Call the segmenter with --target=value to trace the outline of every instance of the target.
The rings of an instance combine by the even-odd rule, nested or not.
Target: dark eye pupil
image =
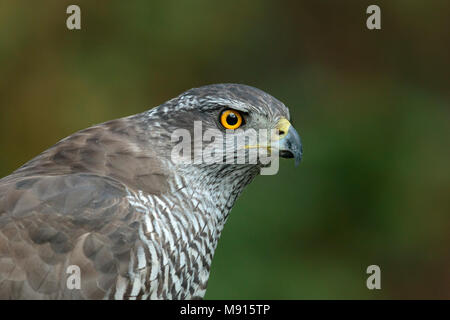
[[[228,124],[232,126],[236,124],[238,122],[238,118],[234,113],[230,113],[227,117],[226,120]]]

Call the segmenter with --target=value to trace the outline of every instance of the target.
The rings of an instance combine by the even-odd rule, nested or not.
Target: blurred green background
[[[7,175],[28,160],[66,136],[94,124],[140,112],[157,105],[192,87],[213,83],[231,82],[248,84],[264,90],[281,100],[290,108],[293,122],[303,139],[305,160],[297,169],[291,161],[282,161],[279,175],[258,177],[237,202],[217,248],[206,298],[288,299],[347,298],[375,299],[384,298],[450,298],[450,85],[450,1],[389,1],[153,1],[11,1],[0,1],[0,176]],[[371,3],[381,6],[382,30],[371,31],[366,28],[366,9]],[[81,8],[81,31],[69,31],[66,27],[66,6],[77,3]],[[382,290],[366,289],[366,267],[372,264],[380,265]]]

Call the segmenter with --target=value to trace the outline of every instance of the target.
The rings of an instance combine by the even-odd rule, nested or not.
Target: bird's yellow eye
[[[242,124],[243,119],[241,115],[238,111],[229,109],[224,111],[223,111],[220,117],[220,121],[224,128],[233,130],[239,128]]]

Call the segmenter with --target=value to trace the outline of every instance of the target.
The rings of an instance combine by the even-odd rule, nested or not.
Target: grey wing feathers
[[[128,192],[123,185],[115,180],[91,174],[78,174],[53,176],[6,177],[0,181],[0,299],[100,299],[113,290],[118,276],[126,274],[130,251],[136,240],[137,230],[136,213],[130,206],[126,198]],[[66,268],[71,265],[77,265],[81,270],[81,290],[68,289],[66,280],[69,275]]]

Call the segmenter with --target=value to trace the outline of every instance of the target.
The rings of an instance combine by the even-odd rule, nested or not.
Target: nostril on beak
[[[281,130],[278,130],[278,135],[281,136],[285,134],[285,131]]]

